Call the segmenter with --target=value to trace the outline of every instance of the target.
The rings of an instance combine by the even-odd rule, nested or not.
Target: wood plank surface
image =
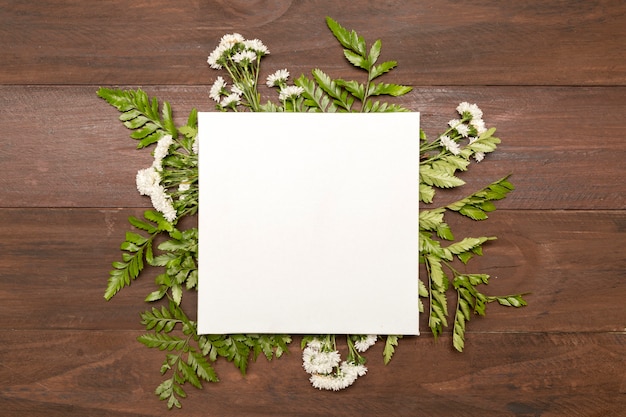
[[[498,1],[494,0],[378,1],[283,0],[99,1],[43,0],[35,2],[0,0],[0,211],[0,416],[320,416],[412,416],[621,417],[626,409],[626,173],[626,137],[622,123],[626,109],[626,2],[619,0],[558,0]],[[451,215],[447,220],[457,235],[494,235],[499,239],[486,245],[483,256],[472,259],[466,269],[492,275],[486,294],[528,292],[529,305],[521,310],[488,305],[486,317],[474,317],[468,324],[465,353],[453,352],[449,330],[436,342],[428,332],[425,314],[421,318],[422,336],[402,339],[390,366],[383,366],[381,342],[368,355],[368,375],[343,392],[321,392],[312,388],[302,367],[298,336],[286,357],[270,362],[261,359],[251,364],[247,378],[225,360],[215,366],[222,381],[198,391],[189,387],[182,411],[169,412],[154,394],[164,353],[141,345],[136,338],[144,332],[138,314],[150,306],[141,300],[154,289],[152,269],[108,302],[102,298],[112,261],[117,260],[129,215],[139,216],[150,204],[135,191],[135,172],[151,163],[149,152],[136,150],[116,111],[95,95],[98,87],[141,88],[173,105],[177,122],[183,122],[191,108],[213,111],[208,89],[219,73],[207,67],[207,56],[226,32],[262,39],[272,52],[263,62],[262,78],[279,68],[288,68],[294,77],[318,67],[335,77],[362,77],[347,65],[339,46],[324,24],[327,15],[371,41],[383,39],[382,59],[397,59],[400,66],[384,79],[413,86],[414,90],[396,102],[421,113],[422,126],[431,138],[442,130],[461,100],[478,104],[502,141],[497,151],[462,175],[468,186],[438,195],[437,204],[447,203],[510,173],[517,189],[481,224]],[[195,294],[185,294],[184,306],[195,315]]]
[[[447,221],[455,231],[469,235],[497,236],[498,240],[485,246],[485,254],[470,261],[466,268],[467,272],[484,272],[494,277],[484,291],[488,295],[529,292],[530,306],[520,310],[490,305],[486,318],[477,318],[469,323],[469,329],[477,331],[522,332],[546,331],[561,332],[625,331],[626,309],[620,308],[626,288],[622,271],[626,271],[626,259],[622,256],[626,241],[626,213],[622,211],[551,211],[503,210],[492,213],[489,220],[477,223],[451,215]],[[4,255],[0,260],[0,293],[5,311],[0,317],[0,329],[100,329],[113,331],[117,329],[140,330],[139,313],[151,307],[141,301],[155,289],[153,270],[147,272],[107,303],[103,298],[111,262],[121,259],[119,246],[130,227],[127,222],[128,215],[141,216],[143,209],[2,209],[0,219],[5,235],[2,241]],[[195,294],[186,294],[190,313],[195,316]],[[421,325],[427,331],[427,322],[424,314]],[[610,271],[621,271],[616,276]]]
[[[422,113],[422,126],[431,139],[446,129],[446,123],[457,115],[455,109],[460,101],[475,101],[484,110],[487,124],[496,127],[503,142],[496,153],[490,155],[463,177],[469,184],[448,198],[460,197],[510,173],[518,190],[500,204],[501,208],[535,209],[626,209],[626,181],[616,181],[616,170],[626,155],[626,141],[617,139],[623,136],[622,116],[626,111],[626,87],[589,87],[572,89],[561,87],[439,87],[434,88],[417,88],[397,102]],[[136,171],[151,164],[150,150],[137,151],[128,131],[117,119],[119,112],[95,95],[98,87],[0,86],[0,125],[5,127],[6,137],[0,148],[0,162],[6,170],[1,183],[0,207],[95,207],[146,206],[146,199],[137,193],[134,184]],[[195,107],[201,111],[213,111],[206,87],[176,87],[145,87],[146,93],[172,103],[178,123],[184,123],[190,110]],[[38,117],[31,117],[36,110]]]
[[[288,62],[293,73],[306,72],[324,62],[334,76],[347,72],[341,53],[329,54],[329,50],[336,50],[336,42],[324,24],[324,16],[331,16],[371,41],[381,38],[384,45],[383,59],[400,59],[399,81],[421,85],[498,85],[521,84],[554,85],[623,85],[626,78],[626,4],[620,0],[576,1],[572,2],[532,0],[499,2],[487,1],[356,1],[344,2],[324,0],[303,1],[281,0],[251,2],[244,0],[192,1],[179,6],[164,0],[127,2],[123,1],[87,2],[39,0],[35,8],[29,2],[3,1],[0,5],[0,32],[6,48],[0,49],[0,60],[3,64],[0,84],[93,84],[106,80],[113,84],[207,84],[206,68],[201,65],[224,33],[241,32],[245,37],[263,39],[272,52],[267,65]]]
[[[435,343],[430,336],[404,339],[392,361],[387,367],[381,362],[382,346],[376,345],[370,355],[369,373],[349,389],[338,393],[317,391],[311,388],[302,367],[297,342],[289,355],[271,362],[261,359],[251,364],[246,378],[228,362],[215,367],[222,381],[206,386],[203,391],[190,390],[181,412],[171,415],[202,416],[321,416],[389,415],[396,416],[587,416],[598,415],[619,417],[626,403],[626,383],[623,372],[626,349],[623,337],[614,334],[584,333],[484,333],[475,335],[474,340],[462,355],[444,347],[451,342],[446,336]],[[161,416],[165,414],[164,405],[153,397],[152,390],[162,381],[155,363],[163,361],[164,352],[147,349],[134,340],[137,334],[129,331],[34,331],[20,330],[1,333],[0,339],[7,354],[12,357],[11,366],[0,375],[0,405],[12,415],[30,415],[64,416],[71,415]],[[44,350],[47,356],[46,366],[33,370],[32,360]],[[429,364],[425,367],[416,367],[416,363]]]

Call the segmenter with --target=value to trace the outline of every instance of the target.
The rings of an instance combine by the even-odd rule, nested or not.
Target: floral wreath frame
[[[289,335],[236,334],[228,335],[198,335],[196,322],[190,319],[181,304],[184,291],[197,291],[198,279],[197,265],[198,231],[196,227],[180,228],[180,220],[197,214],[198,204],[197,111],[193,109],[185,125],[176,127],[169,103],[151,99],[141,90],[121,90],[100,88],[97,94],[121,112],[120,119],[142,149],[154,145],[152,166],[137,171],[136,182],[139,193],[149,197],[155,210],[146,210],[142,219],[131,216],[129,222],[133,229],[127,232],[121,245],[122,259],[112,264],[105,296],[108,300],[138,277],[146,265],[163,269],[154,281],[158,287],[145,298],[146,302],[167,301],[140,314],[147,332],[137,339],[144,345],[167,352],[160,370],[167,377],[155,390],[156,395],[167,402],[168,408],[181,407],[181,399],[186,397],[185,383],[201,389],[203,382],[215,382],[219,379],[212,365],[220,356],[231,362],[245,375],[249,361],[263,354],[268,360],[283,356],[292,340]],[[465,183],[456,174],[469,168],[472,160],[479,162],[500,143],[493,128],[486,127],[481,110],[474,104],[463,102],[457,106],[457,117],[449,121],[445,131],[431,141],[420,131],[420,166],[419,199],[429,207],[419,212],[419,258],[426,272],[426,280],[419,280],[420,313],[427,309],[429,327],[436,338],[443,333],[449,318],[447,295],[450,286],[457,293],[452,330],[452,345],[458,352],[464,349],[466,323],[474,314],[485,315],[486,305],[493,302],[506,306],[519,307],[526,305],[523,294],[492,296],[483,294],[478,287],[489,283],[488,274],[460,272],[453,262],[465,264],[474,256],[481,255],[483,244],[496,238],[491,236],[455,238],[445,219],[445,213],[454,212],[476,221],[485,220],[495,208],[494,201],[502,199],[514,188],[506,176],[464,198],[442,207],[431,208],[436,190],[460,187]],[[207,61],[212,69],[226,72],[230,80],[217,76],[208,93],[219,111],[292,112],[386,112],[409,111],[402,106],[378,100],[381,96],[396,97],[409,93],[413,88],[397,84],[380,82],[379,78],[395,68],[397,61],[378,62],[382,43],[377,39],[368,50],[364,38],[327,16],[327,26],[343,48],[344,56],[351,65],[367,73],[366,82],[333,79],[320,69],[311,70],[312,78],[302,75],[289,85],[289,70],[281,68],[267,77],[266,86],[278,90],[278,103],[261,101],[259,78],[261,59],[271,52],[259,39],[248,40],[238,33],[224,35]],[[383,363],[390,362],[401,335],[345,335],[348,356],[342,361],[336,335],[307,335],[301,341],[303,366],[314,388],[337,391],[348,387],[367,372],[365,352],[380,339],[384,340]],[[157,245],[158,237],[167,239]]]

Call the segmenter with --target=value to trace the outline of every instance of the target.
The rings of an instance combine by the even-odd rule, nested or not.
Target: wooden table
[[[259,1],[46,1],[28,2],[0,0],[0,168],[0,416],[154,416],[167,414],[165,405],[152,392],[162,379],[158,371],[164,354],[138,344],[143,299],[155,286],[150,272],[107,303],[102,299],[111,262],[117,258],[129,215],[138,215],[151,204],[134,189],[135,170],[150,164],[150,153],[135,150],[127,131],[117,120],[118,112],[96,96],[97,87],[141,88],[173,105],[177,122],[184,121],[190,109],[213,110],[208,91],[218,72],[209,69],[205,59],[225,32],[262,39],[272,52],[264,61],[264,75],[286,66],[296,76],[318,66],[334,77],[354,77],[324,21],[327,14],[371,41],[383,39],[383,59],[397,59],[400,65],[387,80],[415,87],[400,103],[422,114],[422,126],[431,137],[439,133],[461,100],[479,104],[503,141],[498,151],[463,175],[468,184],[457,196],[511,173],[516,189],[483,224],[449,220],[466,233],[498,236],[469,267],[494,276],[486,293],[530,292],[528,307],[519,310],[490,305],[486,317],[469,322],[465,353],[453,352],[449,331],[435,342],[422,321],[423,336],[403,339],[390,366],[382,366],[380,342],[369,356],[369,373],[348,390],[337,393],[314,391],[302,369],[297,337],[289,356],[269,363],[262,359],[252,364],[245,379],[229,362],[216,365],[222,381],[190,392],[177,416],[272,416],[626,416],[626,134],[626,3],[620,0],[576,1]]]

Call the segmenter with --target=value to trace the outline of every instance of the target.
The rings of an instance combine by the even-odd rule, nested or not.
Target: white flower
[[[241,43],[245,41],[244,37],[240,34],[239,33],[235,33],[231,34],[224,34],[220,41],[220,46],[224,47],[225,49],[229,49],[236,45],[236,44]]]
[[[175,220],[177,215],[176,211],[173,206],[171,197],[167,194],[165,188],[160,186],[153,190],[152,194],[150,194],[152,204],[155,209],[163,214],[166,219],[171,222]]]
[[[192,149],[193,153],[197,155],[199,150],[199,143],[197,135],[194,138],[193,144],[192,145]]]
[[[172,204],[172,199],[167,193],[164,187],[160,183],[161,178],[159,173],[153,165],[151,167],[144,169],[138,171],[136,179],[137,188],[141,195],[146,195],[150,196],[153,207],[158,211],[162,213],[167,220],[171,222],[176,218],[177,214]]]
[[[247,40],[243,41],[245,48],[254,52],[259,56],[261,56],[266,55],[270,53],[268,49],[263,43],[261,40],[257,39],[252,39],[254,40]]]
[[[337,375],[333,374],[329,375],[323,375],[315,374],[310,377],[310,381],[313,386],[318,389],[330,390],[337,391],[344,389],[353,384],[357,377],[358,376],[346,374]]]
[[[179,184],[178,191],[180,192],[184,192],[189,190],[191,185],[192,184],[185,182],[183,182]]]
[[[358,377],[366,374],[367,368],[362,365],[358,365],[354,363],[343,362],[340,367],[340,369],[337,373],[329,374],[313,374],[309,379],[314,388],[321,389],[337,391],[344,389],[353,384]]]
[[[271,87],[278,86],[287,82],[287,80],[290,75],[290,74],[287,69],[280,69],[282,70],[277,70],[275,73],[271,74],[267,77],[266,83],[268,87]]]
[[[303,366],[306,372],[310,374],[330,374],[336,366],[338,366],[340,359],[340,355],[338,351],[321,351],[308,345],[303,351]]]
[[[240,104],[240,95],[239,95],[235,93],[230,94],[221,100],[220,106],[225,107],[233,106],[233,107]]]
[[[440,142],[443,147],[444,147],[454,155],[458,155],[460,152],[460,148],[459,144],[446,135],[444,135],[440,137]]]
[[[483,113],[476,104],[470,104],[467,102],[461,102],[457,107],[457,112],[463,117],[470,116],[470,120],[481,119],[483,115]]]
[[[462,120],[458,119],[453,119],[448,122],[448,125],[456,130],[460,135],[464,137],[468,137],[469,135],[469,130],[470,132],[469,126],[463,123]]]
[[[474,160],[475,158],[476,162],[480,162],[484,159],[485,155],[484,152],[476,152],[474,155]]]
[[[240,96],[243,95],[243,91],[238,85],[234,85],[231,89],[231,92]]]
[[[470,125],[476,129],[478,135],[479,135],[487,131],[487,127],[486,129],[485,123],[482,119],[478,118],[479,119],[473,119],[470,121]]]
[[[377,339],[377,335],[367,335],[366,337],[362,338],[354,343],[355,347],[358,352],[364,352],[367,350],[376,343]]]
[[[222,58],[224,54],[228,49],[228,48],[222,45],[218,45],[215,50],[211,52],[211,53],[208,57],[207,61],[211,68],[219,70],[220,69],[222,69],[222,64],[218,62],[222,59]]]
[[[160,138],[158,142],[153,154],[154,158],[153,166],[156,170],[160,171],[162,168],[161,163],[164,158],[168,155],[169,151],[169,147],[174,143],[173,139],[171,135],[167,135]]]
[[[287,86],[282,88],[279,94],[279,99],[283,101],[289,99],[294,99],[300,96],[304,91],[305,90],[301,87],[297,86]]]
[[[341,372],[342,372],[349,375],[355,375],[356,377],[365,375],[367,371],[367,368],[363,365],[358,364],[351,362],[349,362],[351,363],[343,361],[340,367]]]
[[[160,175],[152,165],[151,167],[144,169],[138,171],[136,177],[136,183],[137,189],[141,195],[151,195],[158,186],[159,188],[161,179]]]
[[[257,57],[256,53],[252,51],[241,51],[243,52],[238,52],[234,55],[232,56],[232,60],[237,63],[239,63],[245,65],[255,61]]]
[[[319,339],[315,338],[307,343],[307,347],[310,347],[317,350],[321,350],[322,346],[322,342]]]
[[[222,92],[225,88],[227,84],[223,78],[224,77],[218,76],[214,83],[213,84],[210,90],[209,97],[214,100],[214,101],[219,102],[221,97]]]

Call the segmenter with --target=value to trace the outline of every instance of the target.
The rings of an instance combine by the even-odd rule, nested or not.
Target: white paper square
[[[199,113],[199,277],[198,330],[200,334],[257,333],[318,334],[418,334],[418,219],[419,113],[336,114],[308,113],[213,113]]]

